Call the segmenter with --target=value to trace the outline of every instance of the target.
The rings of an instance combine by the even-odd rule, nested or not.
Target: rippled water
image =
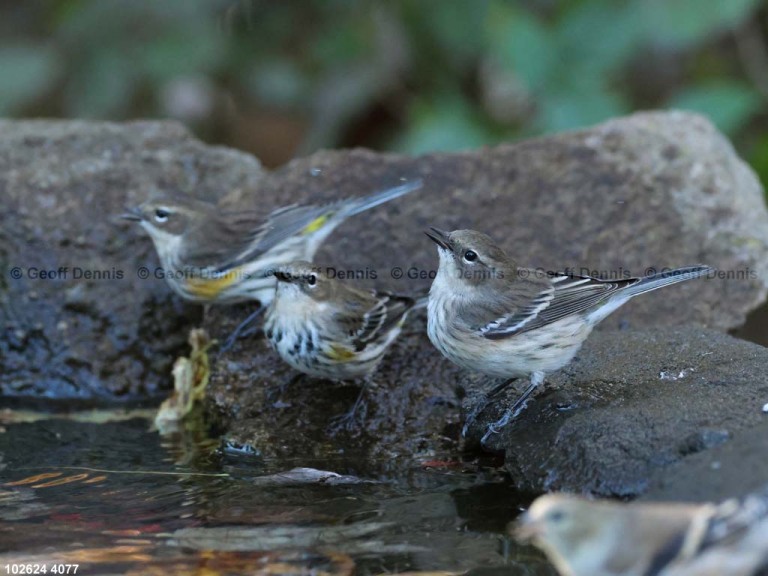
[[[163,439],[150,429],[146,416],[115,420],[113,415],[88,414],[66,419],[5,412],[0,437],[0,573],[22,573],[23,567],[46,566],[48,575],[71,564],[79,574],[376,574],[431,571],[541,575],[554,573],[534,550],[514,544],[504,530],[526,501],[494,469],[456,460],[415,462],[398,468],[407,471],[396,477],[373,478],[346,462],[340,470],[332,459],[323,467],[342,476],[288,472],[304,464],[298,461],[267,461],[254,457],[236,457],[222,451],[215,442],[185,438]]]

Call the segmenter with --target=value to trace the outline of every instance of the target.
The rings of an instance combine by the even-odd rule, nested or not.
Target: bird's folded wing
[[[570,315],[578,314],[589,310],[621,289],[639,282],[636,278],[616,281],[604,280],[581,276],[559,274],[551,277],[550,282],[539,291],[535,296],[520,304],[511,313],[504,315],[481,327],[479,332],[488,339],[503,339],[553,323]]]
[[[410,298],[381,292],[373,292],[376,299],[369,308],[360,315],[348,317],[346,323],[349,327],[350,335],[353,339],[356,349],[361,350],[369,344],[380,340],[394,327],[403,320],[404,315],[414,306],[414,300]]]

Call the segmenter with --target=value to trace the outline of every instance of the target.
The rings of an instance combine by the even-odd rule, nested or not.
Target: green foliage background
[[[763,178],[768,180],[768,138],[765,134],[765,103],[768,96],[768,36],[766,32],[766,0],[107,0],[27,1],[0,7],[0,115],[69,117],[119,120],[144,117],[176,117],[188,123],[203,139],[248,149],[274,165],[321,147],[360,146],[416,153],[474,147],[582,126],[644,108],[683,108],[704,113],[731,138]]]

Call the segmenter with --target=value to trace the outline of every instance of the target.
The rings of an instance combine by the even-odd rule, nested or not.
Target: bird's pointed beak
[[[541,531],[541,527],[539,523],[531,519],[528,513],[524,513],[514,522],[510,523],[508,530],[511,535],[517,540],[522,543],[529,543],[540,535]]]
[[[451,250],[448,241],[449,233],[445,232],[433,227],[430,227],[431,232],[425,230],[425,234],[438,245],[438,246],[447,250]]]
[[[137,208],[130,208],[127,212],[123,213],[120,217],[125,220],[134,221],[138,222],[143,220],[142,212]]]
[[[272,274],[278,281],[283,282],[291,282],[294,276],[287,271],[282,269],[278,269],[271,272],[271,276]]]

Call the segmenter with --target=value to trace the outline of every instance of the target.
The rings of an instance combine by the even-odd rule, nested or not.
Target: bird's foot
[[[474,423],[481,412],[486,408],[490,401],[486,395],[485,397],[481,399],[467,416],[461,432],[461,437],[466,437],[470,428]]]
[[[354,404],[350,410],[342,414],[332,418],[328,430],[332,435],[341,431],[352,431],[364,422],[367,414],[367,404],[364,400],[365,391],[365,387],[362,388]]]
[[[535,372],[531,375],[531,379],[528,387],[512,406],[506,410],[500,419],[489,425],[485,433],[480,441],[481,446],[485,446],[486,442],[492,435],[497,433],[510,422],[515,420],[526,407],[529,399],[532,394],[544,381],[544,374],[540,372]]]
[[[305,376],[301,373],[298,373],[287,382],[283,381],[278,384],[270,385],[265,388],[265,403],[275,408],[283,408],[290,407],[292,403],[283,401],[282,398],[288,388],[292,387]]]
[[[521,402],[519,401],[511,408],[505,411],[501,418],[489,425],[480,441],[481,445],[485,445],[487,440],[493,435],[499,433],[509,422],[514,421],[527,406],[527,398]]]
[[[264,307],[260,307],[248,316],[244,321],[239,324],[225,342],[219,349],[219,353],[222,354],[228,352],[234,345],[238,339],[248,337],[258,332],[262,329],[257,326],[248,327],[264,312]]]
[[[462,437],[466,437],[470,428],[474,423],[478,417],[492,401],[492,399],[504,390],[518,378],[512,378],[498,385],[480,399],[472,410],[467,416],[461,432]]]

